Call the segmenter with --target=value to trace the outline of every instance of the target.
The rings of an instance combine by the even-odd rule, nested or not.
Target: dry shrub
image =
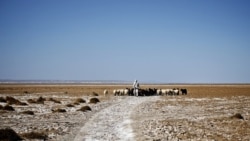
[[[15,110],[12,106],[8,105],[7,105],[3,107],[2,110],[11,111],[15,111]]]
[[[56,112],[61,113],[65,113],[67,111],[64,109],[59,109],[61,108],[54,110],[52,108],[52,112],[55,113]]]
[[[90,103],[96,104],[97,103],[101,101],[97,98],[91,98],[89,102]]]
[[[0,140],[3,141],[18,141],[23,139],[14,131],[15,130],[8,128],[4,128],[6,129],[0,129]]]
[[[32,104],[36,103],[36,101],[32,99],[28,99],[28,101],[27,99],[28,103]]]
[[[88,106],[84,106],[77,110],[78,111],[83,111],[81,112],[91,111],[91,108]]]
[[[0,102],[2,102],[6,103],[7,101],[4,99],[6,98],[0,97]]]
[[[77,98],[75,102],[76,103],[86,103],[86,101],[85,100],[81,98]]]
[[[76,105],[80,105],[80,103],[79,102],[75,102],[72,104]]]
[[[36,102],[38,104],[44,104],[44,101],[46,101],[46,99],[42,97],[39,97]]]
[[[68,104],[65,106],[70,107],[74,107],[74,105],[72,104]]]
[[[54,101],[52,102],[57,103],[61,104],[61,102],[55,99],[51,98],[49,98],[49,101]]]
[[[27,103],[21,102],[18,100],[12,97],[8,96],[6,98],[7,103],[11,105],[13,104],[18,105],[27,105]]]
[[[22,137],[28,139],[36,139],[43,140],[47,140],[48,136],[43,132],[32,132],[28,133],[25,133],[21,134]]]
[[[99,94],[95,92],[92,92],[92,96],[99,96]]]
[[[25,94],[26,94],[30,93],[27,91],[22,92]]]
[[[236,115],[231,116],[232,119],[243,119],[244,120],[243,116],[239,113],[234,114]]]
[[[32,111],[24,111],[20,113],[23,113],[21,114],[34,115],[34,112]]]

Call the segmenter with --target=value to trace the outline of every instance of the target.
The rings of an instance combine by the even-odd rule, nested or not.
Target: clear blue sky
[[[250,0],[244,0],[72,0],[0,0],[0,79],[22,79],[35,80],[39,79],[52,80],[122,80],[131,81],[135,79],[146,82],[189,83],[250,83]]]

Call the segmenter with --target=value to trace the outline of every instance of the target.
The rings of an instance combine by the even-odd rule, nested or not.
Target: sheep
[[[177,88],[178,89],[174,88],[173,91],[174,96],[175,95],[179,95],[179,89]]]
[[[105,89],[104,91],[104,95],[105,97],[108,93],[108,90]]]
[[[157,92],[156,90],[157,95],[162,95],[162,93],[161,89],[157,89]]]

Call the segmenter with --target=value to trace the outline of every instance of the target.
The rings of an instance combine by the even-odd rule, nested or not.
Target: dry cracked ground
[[[73,96],[63,93],[47,93],[19,95],[11,94],[12,97],[29,105],[11,105],[15,111],[0,110],[0,129],[9,128],[13,129],[19,136],[25,140],[44,140],[59,141],[63,140],[67,141],[72,140],[76,141],[101,140],[126,140],[131,141],[136,140],[140,141],[149,140],[161,141],[168,140],[172,141],[185,140],[250,140],[250,97],[245,95],[241,95],[213,97],[196,97],[188,95],[170,96],[157,96],[143,97],[121,96]],[[45,100],[43,104],[35,103],[28,103],[29,99],[37,100],[39,97],[43,97]],[[33,138],[26,135],[28,133],[44,133],[41,138]],[[98,98],[100,102],[94,104],[89,102],[92,97]],[[78,111],[85,106],[89,106],[92,111]],[[24,114],[23,111],[33,111],[35,114]],[[10,94],[1,94],[0,97],[5,99]],[[0,102],[1,107],[7,106],[6,102]],[[84,102],[75,101],[80,98],[86,101]],[[58,109],[66,111],[57,111]]]

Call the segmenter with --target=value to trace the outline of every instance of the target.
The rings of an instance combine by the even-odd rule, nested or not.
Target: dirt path
[[[123,97],[119,98],[117,102],[107,108],[96,114],[82,127],[80,131],[75,138],[74,141],[103,140],[128,140],[126,141],[134,140],[134,132],[131,125],[133,122],[131,118],[131,115],[134,109],[139,105],[143,103],[148,102],[159,100],[159,97],[154,96],[156,97]]]

